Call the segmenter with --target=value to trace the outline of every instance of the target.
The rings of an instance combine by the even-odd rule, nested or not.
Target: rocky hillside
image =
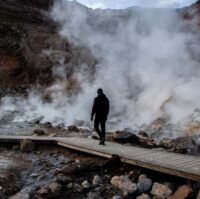
[[[61,63],[59,62],[66,64],[65,71],[66,78],[70,81],[69,85],[73,84],[73,72],[75,68],[85,63],[90,66],[94,66],[96,64],[96,60],[90,51],[83,47],[78,47],[65,39],[60,37],[58,33],[59,26],[51,19],[50,14],[51,8],[54,3],[54,0],[0,0],[0,19],[1,17],[0,26],[0,92],[1,96],[6,94],[8,92],[23,92],[32,85],[36,86],[40,85],[41,86],[50,85],[54,78],[55,78],[52,72],[52,67]],[[91,25],[95,28],[97,28],[104,32],[112,34],[118,21],[120,20],[124,22],[129,18],[134,16],[134,7],[123,10],[116,11],[112,10],[107,10],[103,11],[99,10],[94,11],[83,6],[75,2],[66,2],[70,9],[70,6],[76,7],[77,6],[87,10],[91,19],[95,18],[97,20],[90,20]],[[178,11],[186,19],[192,19],[199,15],[200,5],[199,0],[196,4]],[[107,18],[103,17],[106,13]],[[196,19],[195,23],[199,24]]]
[[[52,72],[52,67],[59,64],[61,60],[66,64],[69,64],[68,71],[66,71],[66,75],[69,79],[72,74],[72,65],[75,66],[85,62],[92,65],[94,61],[84,58],[88,52],[87,51],[83,53],[81,48],[77,48],[64,39],[60,37],[57,30],[58,26],[51,18],[49,15],[53,1],[51,0],[0,0],[0,45],[0,96],[5,95],[8,91],[9,93],[24,92],[31,86],[48,85],[52,82],[53,77]]]

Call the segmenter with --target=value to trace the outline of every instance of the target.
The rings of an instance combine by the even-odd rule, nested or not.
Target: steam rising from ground
[[[91,68],[91,66],[81,66],[77,69],[74,77],[80,84],[80,92],[69,97],[65,90],[67,80],[63,70],[67,67],[62,61],[62,56],[60,59],[60,64],[54,67],[54,74],[60,78],[55,80],[55,84],[47,89],[52,98],[51,103],[42,103],[41,94],[37,93],[31,93],[28,99],[15,103],[24,108],[24,115],[15,119],[30,120],[42,116],[44,121],[49,121],[55,124],[63,122],[66,126],[72,123],[76,120],[81,120],[88,121],[90,117],[90,112],[93,100],[96,94],[96,89],[100,87],[103,88],[111,103],[111,112],[108,120],[116,123],[111,127],[112,129],[129,127],[133,128],[144,123],[148,124],[159,117],[166,117],[172,124],[176,124],[182,121],[200,107],[200,67],[198,58],[200,54],[200,41],[195,29],[180,18],[175,10],[167,9],[148,9],[132,8],[120,11],[104,10],[92,10],[77,4],[75,7],[73,2],[58,1],[55,5],[52,11],[52,18],[61,24],[60,34],[76,45],[85,46],[91,50],[98,63],[95,67],[96,73],[92,81],[88,76],[86,68]]]

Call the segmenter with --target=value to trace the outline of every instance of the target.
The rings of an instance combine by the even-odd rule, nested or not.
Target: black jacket
[[[109,112],[109,101],[107,97],[103,94],[102,94],[98,96],[94,99],[94,102],[91,115],[93,117],[95,113],[96,117],[98,117],[102,118],[107,117],[107,116]]]

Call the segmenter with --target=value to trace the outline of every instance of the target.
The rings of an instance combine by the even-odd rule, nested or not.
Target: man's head
[[[103,93],[103,91],[100,87],[97,91],[98,95],[102,95]]]

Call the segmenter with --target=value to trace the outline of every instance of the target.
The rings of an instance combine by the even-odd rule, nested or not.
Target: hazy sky
[[[87,6],[95,9],[96,8],[110,8],[117,9],[124,8],[132,6],[152,7],[181,7],[189,5],[197,1],[198,0],[76,0],[79,2]]]

